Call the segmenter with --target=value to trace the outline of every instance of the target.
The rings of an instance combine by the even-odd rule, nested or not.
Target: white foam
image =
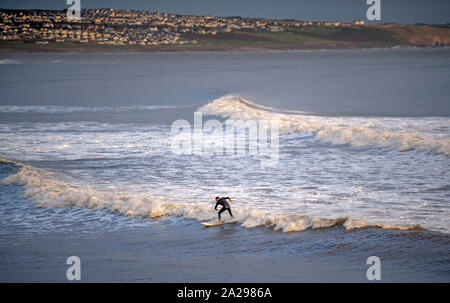
[[[135,216],[152,218],[163,216],[182,216],[187,219],[202,221],[216,219],[216,213],[212,210],[210,205],[190,204],[168,200],[148,193],[132,193],[97,190],[85,185],[79,187],[63,181],[64,177],[48,171],[3,158],[0,158],[0,162],[18,165],[21,170],[17,173],[9,176],[2,181],[2,185],[15,184],[23,186],[24,190],[24,196],[34,202],[37,207],[48,208],[71,207],[84,207],[92,209],[105,209],[126,216]],[[292,232],[332,227],[338,225],[342,225],[348,230],[361,228],[374,227],[392,229],[413,229],[421,227],[408,225],[403,226],[383,224],[375,224],[360,220],[348,218],[325,218],[296,214],[285,214],[274,211],[261,210],[251,207],[244,207],[233,211],[237,221],[244,227],[251,228],[261,226],[285,232]]]
[[[149,111],[161,109],[172,109],[177,108],[176,106],[162,105],[146,105],[124,106],[94,106],[96,107],[88,106],[72,106],[50,105],[28,105],[24,106],[12,105],[0,105],[0,113],[44,113],[48,114],[69,113],[78,113],[101,112],[107,113],[122,112],[145,111]]]
[[[280,134],[303,133],[312,133],[321,141],[333,144],[347,144],[354,147],[371,147],[395,149],[401,152],[405,151],[414,150],[450,156],[450,140],[444,130],[450,129],[450,122],[448,118],[371,118],[349,117],[343,118],[316,116],[278,110],[262,106],[238,96],[228,95],[217,99],[199,109],[206,115],[213,115],[236,120],[256,120],[260,119],[267,120],[278,120],[280,128]],[[435,132],[438,128],[441,132]]]

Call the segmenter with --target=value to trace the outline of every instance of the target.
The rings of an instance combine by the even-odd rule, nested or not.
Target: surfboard
[[[201,222],[201,224],[202,224],[206,227],[210,227],[217,226],[225,224],[235,223],[238,221],[215,221],[211,222]]]
[[[222,225],[225,223],[220,221],[216,221],[214,222],[201,222],[205,227],[209,227]]]

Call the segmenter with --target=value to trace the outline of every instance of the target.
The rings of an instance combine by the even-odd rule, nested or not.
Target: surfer
[[[221,221],[221,213],[225,211],[226,210],[228,210],[229,213],[232,218],[234,218],[233,217],[230,206],[226,200],[232,201],[229,197],[225,197],[219,198],[221,197],[216,197],[215,199],[216,201],[215,210],[217,210],[217,206],[220,205],[223,207],[219,210],[218,215],[219,221]]]

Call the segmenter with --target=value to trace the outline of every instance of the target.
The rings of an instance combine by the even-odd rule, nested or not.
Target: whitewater
[[[238,96],[223,96],[204,106],[200,110],[203,114],[219,116],[234,120],[266,120],[271,121],[276,120],[279,124],[281,134],[304,133],[313,133],[317,139],[334,144],[348,144],[354,147],[361,147],[372,146],[382,148],[396,149],[401,152],[411,150],[435,153],[450,156],[450,139],[448,135],[450,131],[450,124],[448,118],[433,117],[424,119],[392,118],[368,118],[350,117],[342,118],[312,116],[305,113],[298,113],[286,111],[281,112],[275,109],[262,106]]]
[[[233,212],[242,228],[266,227],[271,230],[286,232],[339,228],[350,231],[373,227],[385,230],[427,230],[447,234],[450,229],[449,215],[450,115],[448,104],[449,49],[396,49],[305,52],[253,53],[249,52],[233,53],[153,54],[37,54],[32,57],[16,54],[2,55],[0,83],[0,164],[3,176],[1,189],[8,202],[0,218],[7,223],[9,211],[28,216],[20,206],[25,201],[43,209],[89,209],[100,223],[105,211],[123,218],[146,218],[177,217],[196,221],[215,220],[214,197],[218,195],[233,197]],[[262,168],[257,155],[174,155],[171,150],[171,124],[180,118],[192,122],[195,112],[202,112],[204,119],[277,121],[280,129],[279,160],[277,167]],[[206,128],[203,132],[204,143],[219,139]],[[17,184],[24,196],[8,196],[8,190]]]
[[[272,184],[261,185],[258,177],[245,180],[246,173],[241,174],[238,169],[238,183],[231,186],[218,180],[209,186],[202,184],[209,176],[214,181],[213,173],[205,174],[204,167],[220,167],[226,159],[233,166],[244,166],[250,174],[260,170],[255,157],[249,156],[232,157],[194,156],[187,162],[170,155],[171,136],[168,124],[149,127],[132,125],[76,122],[52,123],[37,123],[32,127],[20,124],[1,128],[2,152],[12,158],[3,157],[0,162],[20,167],[19,171],[2,180],[3,185],[17,184],[23,187],[23,195],[40,208],[84,207],[96,210],[103,209],[129,217],[157,218],[163,216],[178,216],[199,221],[214,220],[217,215],[212,209],[211,197],[219,190],[225,195],[230,191],[237,202],[232,209],[240,226],[248,228],[263,226],[285,232],[292,232],[341,226],[348,230],[372,227],[403,230],[428,229],[449,233],[448,208],[445,202],[448,185],[426,185],[419,194],[443,192],[441,204],[426,202],[428,197],[408,199],[414,191],[411,186],[402,193],[390,193],[399,200],[389,197],[389,185],[385,191],[363,192],[367,185],[350,186],[341,183],[325,182],[336,177],[331,174],[324,176],[324,180],[313,180],[317,174],[307,175],[279,186],[289,170],[293,176],[296,165],[305,165],[304,145],[327,147],[333,157],[348,150],[368,159],[367,152],[390,157],[408,155],[418,159],[429,158],[442,168],[437,159],[446,166],[449,154],[448,118],[428,118],[324,117],[297,111],[280,110],[261,105],[237,95],[226,95],[199,107],[191,106],[191,112],[202,112],[204,116],[237,120],[275,120],[280,124],[281,163],[269,173]],[[105,176],[91,176],[92,164],[83,168],[83,161],[107,162],[115,174],[128,174],[127,164],[120,161],[133,157],[134,166],[140,163],[144,166],[158,158],[162,163],[149,165],[152,170],[160,170],[183,162],[182,169],[204,174],[202,178],[177,181],[177,170],[169,171],[169,176],[152,184],[146,183],[153,175],[137,180],[131,176],[125,180],[118,178],[101,181],[105,177],[110,178],[111,170]],[[22,109],[7,107],[0,110],[6,112],[41,113],[46,110],[52,114],[76,114],[99,111],[98,107],[71,108],[55,107],[26,107]],[[38,168],[25,162],[44,160],[49,157],[54,161],[76,161],[80,166],[78,174],[65,175],[61,170]],[[102,108],[101,112],[180,110],[180,107],[151,106],[134,108]],[[361,162],[359,155],[349,167],[340,171],[354,174]],[[390,167],[396,163],[380,162],[374,166]],[[204,140],[217,140],[204,130]],[[327,155],[312,155],[318,162]],[[399,181],[390,187],[399,188],[403,184]],[[12,160],[23,158],[24,151],[27,156],[23,162]],[[236,172],[227,162],[228,171]],[[40,145],[35,145],[36,138],[40,138]],[[295,156],[285,154],[290,149]],[[437,206],[441,211],[432,212]]]

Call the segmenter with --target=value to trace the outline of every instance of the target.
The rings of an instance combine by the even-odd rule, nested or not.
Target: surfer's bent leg
[[[221,219],[221,213],[225,211],[226,209],[224,206],[223,209],[222,207],[218,213],[219,222]]]
[[[231,217],[233,217],[231,210],[231,208],[227,208],[228,211]]]

